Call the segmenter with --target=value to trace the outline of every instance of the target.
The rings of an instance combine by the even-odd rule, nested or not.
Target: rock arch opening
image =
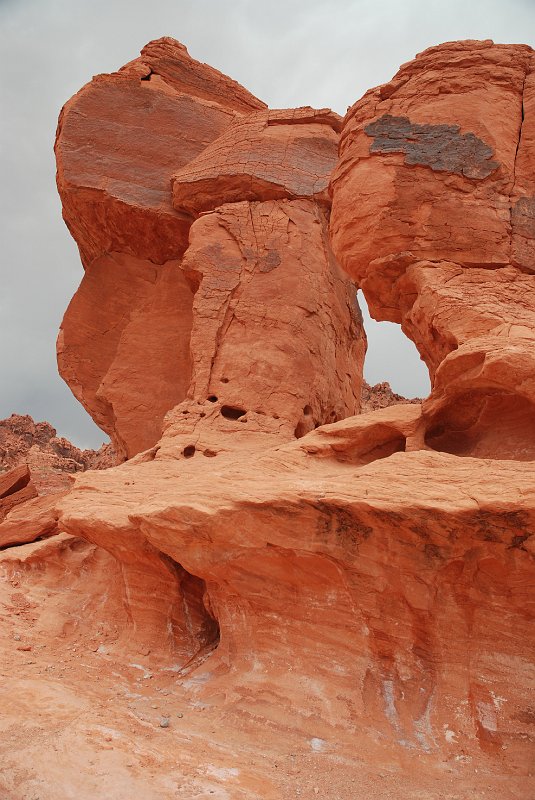
[[[420,397],[424,398],[430,393],[430,382],[428,369],[420,357],[416,346],[403,332],[399,324],[388,322],[378,322],[371,317],[363,292],[359,290],[357,295],[362,314],[368,345],[364,366],[364,379],[371,386],[388,381],[393,392],[408,398]]]

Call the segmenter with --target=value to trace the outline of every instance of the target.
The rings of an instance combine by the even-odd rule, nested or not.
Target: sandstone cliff
[[[270,110],[229,79],[190,58],[182,44],[166,39],[148,44],[138,59],[111,76],[98,76],[65,105],[57,134],[58,185],[67,222],[78,243],[86,273],[63,321],[57,350],[61,373],[127,462],[108,470],[83,472],[52,508],[60,535],[3,552],[2,636],[21,643],[7,653],[8,674],[1,691],[8,729],[0,744],[7,790],[49,798],[86,797],[210,797],[268,800],[315,795],[340,800],[392,798],[528,800],[535,793],[533,711],[535,459],[533,153],[533,50],[472,40],[433,47],[402,68],[390,83],[369,91],[341,120],[327,109]],[[401,323],[429,367],[433,390],[424,402],[395,402],[360,415],[365,341],[354,284],[362,288],[373,316]],[[374,398],[364,385],[365,401],[375,407],[393,399],[384,385]],[[38,707],[38,728],[25,718]],[[12,723],[24,715],[23,732]]]

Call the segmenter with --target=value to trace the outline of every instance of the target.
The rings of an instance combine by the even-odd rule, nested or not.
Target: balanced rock
[[[109,434],[120,457],[128,458],[157,444],[166,413],[184,401],[203,403],[213,396],[238,405],[239,409],[286,420],[290,434],[358,412],[365,339],[354,295],[331,254],[327,231],[328,182],[336,161],[340,118],[327,109],[264,110],[264,104],[225,76],[190,58],[182,44],[166,38],[145,46],[140,58],[110,76],[98,76],[72,99],[62,111],[57,139],[58,183],[65,219],[78,244],[86,274],[65,315],[57,345],[60,373],[94,419]],[[304,374],[297,394],[284,385],[296,369]],[[220,208],[211,218],[196,219],[200,213]],[[270,395],[275,383],[279,386],[278,398]],[[283,422],[266,428],[279,430]],[[223,392],[221,382],[232,382]]]

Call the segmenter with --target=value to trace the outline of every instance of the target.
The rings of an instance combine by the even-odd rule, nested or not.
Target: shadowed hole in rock
[[[431,389],[428,370],[421,358],[415,345],[404,333],[399,324],[384,321],[378,322],[371,318],[363,292],[359,290],[357,295],[368,343],[364,366],[364,378],[372,386],[387,380],[394,392],[401,394],[404,398],[426,397]]]
[[[367,428],[361,437],[355,441],[338,445],[333,443],[332,450],[337,461],[362,466],[390,456],[397,452],[404,452],[406,448],[406,437],[393,427],[381,424],[376,424]]]
[[[218,397],[214,395],[211,395],[207,397],[207,400],[212,403],[214,403],[218,401]]]
[[[181,603],[187,622],[187,628],[190,639],[190,650],[193,654],[190,660],[183,668],[194,667],[202,657],[210,654],[219,645],[220,635],[219,624],[212,609],[205,581],[186,570],[183,566],[165,554],[161,553],[160,558],[172,571],[176,575]]]
[[[296,439],[302,438],[304,436],[312,430],[318,427],[319,423],[314,420],[312,415],[313,413],[310,405],[306,405],[303,409],[303,414],[296,427],[294,433]]]
[[[446,407],[437,412],[429,421],[426,430],[425,443],[434,450],[460,456],[505,460],[530,461],[535,460],[535,406],[525,398],[512,393],[479,390],[467,392],[451,399]]]
[[[196,449],[194,445],[189,445],[184,448],[183,453],[184,457],[186,458],[190,458],[194,456],[196,451]]]
[[[220,412],[223,417],[230,420],[237,420],[242,417],[246,414],[246,410],[236,407],[228,405],[223,405]]]

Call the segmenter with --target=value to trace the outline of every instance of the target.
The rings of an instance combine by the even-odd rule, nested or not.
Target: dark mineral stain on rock
[[[535,238],[535,197],[524,196],[520,198],[516,204],[512,207],[511,220],[515,234],[529,238]]]
[[[460,125],[450,124],[431,125],[411,123],[408,117],[385,115],[365,127],[365,133],[375,139],[370,147],[370,153],[405,153],[405,163],[430,167],[433,171],[445,171],[462,175],[468,178],[481,180],[487,177],[499,166],[498,162],[492,160],[493,152],[490,147],[472,133],[460,134]]]
[[[260,272],[269,272],[271,271],[281,264],[281,258],[279,253],[274,250],[270,250],[265,257],[260,260]]]

